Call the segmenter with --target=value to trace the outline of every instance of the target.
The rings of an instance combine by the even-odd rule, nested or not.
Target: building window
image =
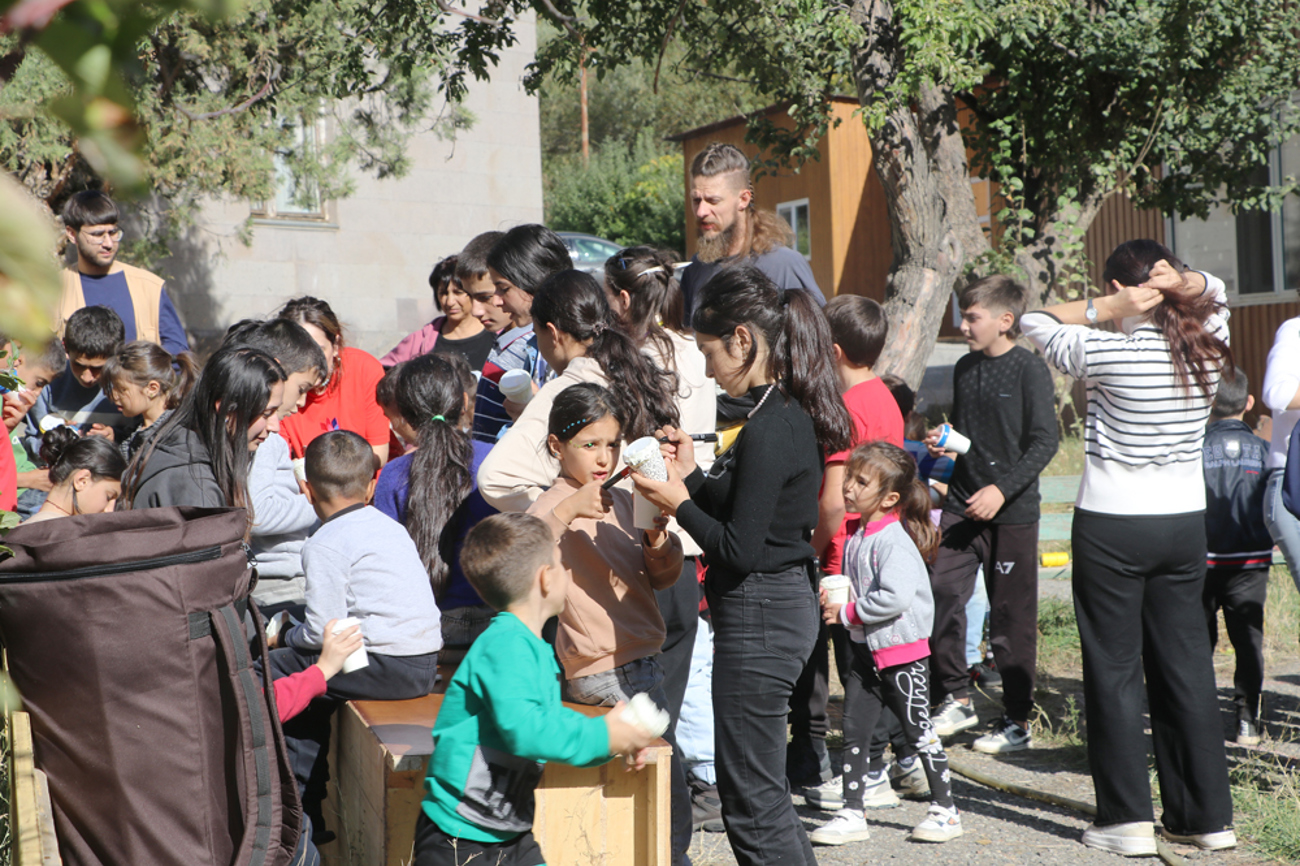
[[[275,153],[273,157],[274,185],[274,198],[268,201],[252,203],[252,212],[255,217],[270,219],[323,221],[327,220],[327,206],[314,179],[301,176],[294,168],[295,163],[320,159],[325,137],[325,118],[299,118],[284,124],[291,136],[286,148]]]
[[[809,216],[809,199],[802,199],[777,205],[777,214],[788,223],[794,234],[794,240],[792,247],[806,258],[811,260],[811,238]]]

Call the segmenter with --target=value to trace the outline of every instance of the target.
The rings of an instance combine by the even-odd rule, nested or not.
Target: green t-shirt
[[[22,441],[22,436],[17,433],[12,433],[10,438],[13,450],[17,473],[33,471],[39,468],[31,459]]]
[[[430,820],[449,836],[481,842],[506,842],[531,829],[534,810],[534,792],[545,761],[557,761],[575,766],[595,766],[609,761],[608,731],[603,717],[588,717],[562,705],[558,680],[560,670],[551,647],[535,635],[513,614],[501,612],[474,643],[451,680],[432,731],[434,750],[428,765],[423,810]]]

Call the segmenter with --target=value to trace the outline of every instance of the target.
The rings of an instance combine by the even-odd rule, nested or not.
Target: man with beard
[[[807,259],[791,247],[793,235],[787,223],[773,212],[757,209],[754,205],[749,161],[742,151],[730,144],[712,142],[694,158],[691,169],[691,197],[699,232],[697,252],[682,275],[681,284],[685,299],[685,326],[689,327],[699,290],[722,268],[730,264],[743,262],[755,265],[782,289],[805,289],[821,304],[825,305],[825,297],[816,282]]]
[[[116,261],[122,236],[117,205],[103,191],[87,190],[73,195],[64,206],[63,219],[68,239],[77,249],[77,264],[62,271],[63,290],[58,311],[58,330],[62,335],[63,325],[74,312],[85,307],[107,306],[119,315],[125,327],[125,341],[146,340],[159,344],[173,356],[189,349],[187,336],[161,277],[145,270]]]

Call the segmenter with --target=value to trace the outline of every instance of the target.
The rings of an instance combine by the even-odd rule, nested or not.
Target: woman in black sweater
[[[818,517],[818,496],[825,454],[849,448],[852,427],[835,383],[830,330],[812,298],[802,290],[781,291],[758,269],[748,266],[721,271],[703,289],[693,320],[697,344],[706,358],[708,374],[732,397],[750,396],[756,404],[735,444],[705,474],[695,466],[690,435],[674,428],[662,428],[670,480],[658,483],[635,475],[638,491],[673,516],[702,547],[709,566],[705,586],[715,629],[713,696],[719,793],[729,840],[739,864],[816,864],[811,846],[794,810],[785,774],[786,720],[790,695],[816,640],[819,622],[810,539]]]

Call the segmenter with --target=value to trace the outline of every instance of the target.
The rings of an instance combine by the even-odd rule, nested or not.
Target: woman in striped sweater
[[[1022,316],[1021,329],[1056,369],[1086,382],[1085,465],[1073,522],[1074,598],[1082,647],[1089,757],[1098,802],[1097,822],[1082,835],[1086,845],[1130,856],[1156,854],[1143,719],[1143,673],[1163,805],[1163,836],[1210,850],[1235,846],[1232,807],[1210,649],[1201,604],[1206,558],[1202,440],[1222,368],[1232,370],[1223,282],[1186,269],[1164,245],[1144,240],[1121,244],[1105,263],[1105,296],[1058,305]],[[1107,321],[1119,324],[1115,332],[1089,327]]]

